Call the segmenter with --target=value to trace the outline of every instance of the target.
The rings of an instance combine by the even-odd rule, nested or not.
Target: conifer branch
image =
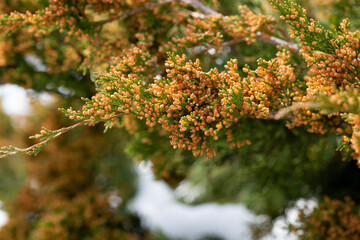
[[[292,105],[288,107],[284,108],[273,114],[274,115],[270,118],[277,120],[284,118],[287,118],[287,116],[290,112],[303,108],[315,108],[320,106],[321,105],[315,102],[298,102],[300,103],[295,103]]]
[[[221,47],[231,46],[238,43],[243,42],[244,42],[244,39],[240,38],[235,38],[237,39],[233,39],[222,43]],[[191,59],[196,56],[207,52],[208,51],[212,49],[214,49],[214,47],[212,46],[210,46],[195,52],[188,57],[188,59]]]
[[[60,129],[52,131],[45,128],[42,129],[41,133],[30,137],[30,139],[35,139],[40,138],[42,141],[27,148],[22,149],[17,147],[10,146],[2,147],[0,150],[0,158],[2,158],[20,153],[25,153],[29,155],[36,155],[44,148],[50,143],[50,141],[75,128],[79,126],[87,124],[91,120],[85,120],[83,121],[67,127],[64,127]]]
[[[290,42],[288,42],[279,38],[269,35],[266,34],[262,32],[259,31],[257,32],[256,33],[259,40],[265,42],[275,45],[283,46],[288,48],[292,50],[293,51],[298,52],[299,50],[299,48],[297,44]]]
[[[114,16],[104,20],[96,21],[93,23],[96,25],[102,25],[119,19],[122,18],[128,17],[136,14],[147,10],[151,10],[159,6],[165,5],[173,2],[177,2],[180,0],[165,0],[165,1],[154,3],[152,3],[147,6],[135,9],[125,12],[122,13],[116,16]]]
[[[294,51],[298,52],[299,51],[299,47],[295,43],[291,43],[281,39],[273,36],[267,35],[259,31],[256,32],[256,33],[259,40],[265,42],[275,45],[278,45],[287,47]],[[201,11],[208,15],[210,15],[223,16],[220,13],[206,6],[202,3],[200,1],[194,0],[181,0],[181,2],[185,3],[195,8],[196,9]]]
[[[222,16],[222,14],[208,7],[201,2],[196,0],[180,0],[180,2],[184,3],[202,12],[203,12],[208,15]]]
[[[91,119],[87,119],[70,126],[61,128],[56,130],[50,130],[43,127],[43,128],[40,133],[29,137],[31,139],[38,139],[42,140],[42,141],[24,149],[12,146],[8,146],[2,147],[0,149],[0,159],[9,156],[14,155],[18,153],[25,153],[28,155],[33,155],[35,156],[43,149],[54,139],[73,129],[83,125],[94,126],[98,121]],[[114,119],[127,114],[118,114],[113,116],[113,117],[108,120]],[[112,126],[108,125],[107,125],[105,130],[106,130]]]
[[[152,3],[147,6],[140,8],[134,9],[130,11],[124,12],[116,16],[103,20],[94,22],[95,25],[100,25],[108,23],[117,20],[121,18],[128,17],[147,10],[151,10],[159,6],[160,6],[176,2],[180,2],[192,7],[208,15],[222,16],[222,14],[208,7],[201,2],[196,0],[167,0],[160,2],[156,3]],[[299,48],[297,44],[289,42],[273,36],[267,35],[257,30],[256,34],[258,39],[261,41],[276,45],[287,47],[293,51],[298,52]],[[190,16],[202,18],[206,16],[200,13],[192,12]],[[237,42],[239,40],[234,40]]]

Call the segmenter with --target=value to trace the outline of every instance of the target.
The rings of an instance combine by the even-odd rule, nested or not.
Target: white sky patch
[[[259,221],[259,218],[244,206],[240,204],[225,204],[221,205],[213,203],[203,204],[195,206],[190,206],[177,201],[174,193],[166,183],[162,181],[155,181],[150,164],[143,161],[138,167],[139,179],[139,189],[137,194],[130,207],[132,211],[137,213],[142,218],[144,225],[155,231],[159,229],[166,235],[170,237],[192,240],[207,236],[218,236],[225,240],[250,240],[251,236],[250,225],[255,224]]]
[[[61,94],[66,95],[72,96],[74,95],[74,91],[62,86],[58,87],[57,89]]]
[[[317,201],[314,199],[298,199],[295,204],[295,206],[286,210],[286,212],[285,216],[278,217],[274,222],[272,230],[270,234],[261,239],[262,240],[298,240],[297,236],[291,233],[289,233],[288,229],[288,225],[291,224],[295,226],[299,226],[299,223],[297,222],[299,214],[299,209],[303,209],[307,206],[307,211],[305,211],[305,214],[310,214],[312,210],[316,207],[317,207]]]
[[[202,194],[204,193],[205,189],[200,185],[195,185],[190,182],[185,180],[181,182],[174,192],[177,198],[178,198],[184,199],[184,201],[189,203],[192,202],[198,197]]]
[[[223,64],[223,60],[220,58],[216,58],[218,59],[215,59],[216,64],[218,65],[222,65]]]
[[[2,202],[0,200],[0,228],[5,225],[8,220],[8,216],[6,212],[2,210],[1,211],[2,206]]]
[[[43,92],[41,93],[37,95],[36,95],[40,103],[45,106],[52,105],[50,104],[54,103],[55,97],[50,94],[46,92]]]
[[[113,191],[112,193],[111,191],[110,197],[108,199],[108,203],[110,207],[114,209],[119,207],[123,200],[122,199],[118,194],[118,191]]]
[[[216,52],[217,51],[213,48],[212,48],[208,50],[208,52],[210,55],[214,55]]]
[[[47,72],[47,68],[46,66],[41,59],[33,55],[27,54],[24,57],[25,61],[35,69],[35,71],[40,72]]]
[[[32,109],[31,106],[31,100],[39,100],[41,104],[45,105],[49,105],[54,101],[54,97],[50,94],[46,92],[43,92],[39,94],[36,93],[32,90],[26,90],[23,88],[13,84],[6,84],[0,86],[0,97],[2,106],[1,107],[4,112],[9,115],[14,117],[19,116],[25,116],[30,114]]]
[[[22,115],[22,116],[30,114],[30,112],[31,108],[29,99],[27,95],[27,91],[24,89],[16,85],[10,84],[5,84],[0,87],[0,96],[2,104],[2,108],[5,113],[9,115]]]

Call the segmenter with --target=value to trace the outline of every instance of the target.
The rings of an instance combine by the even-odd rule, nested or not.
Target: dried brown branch
[[[238,38],[234,39],[227,41],[222,44],[222,47],[229,46],[242,42],[244,42],[244,39],[242,38]],[[197,51],[190,55],[189,59],[191,59],[195,56],[205,53],[211,49],[215,48],[213,47],[209,47],[202,49],[198,51]]]
[[[208,7],[201,2],[196,0],[180,0],[180,2],[184,3],[202,12],[203,12],[208,15],[212,15],[221,16],[222,14]]]
[[[299,50],[299,48],[297,44],[289,42],[286,41],[270,35],[268,35],[259,31],[257,32],[256,32],[258,39],[261,41],[270,43],[274,45],[278,45],[286,47],[293,51],[298,52]]]
[[[297,102],[299,103],[295,103],[291,106],[284,108],[280,110],[276,113],[274,113],[272,118],[276,120],[284,118],[290,118],[286,116],[292,111],[297,110],[303,108],[314,108],[319,107],[319,105],[318,103],[310,102]]]

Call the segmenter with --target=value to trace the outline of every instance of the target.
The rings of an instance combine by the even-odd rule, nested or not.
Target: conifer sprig
[[[44,148],[54,139],[71,130],[82,125],[86,125],[89,121],[83,121],[73,125],[59,129],[55,130],[50,130],[43,127],[43,128],[40,133],[29,137],[31,139],[39,139],[42,141],[38,143],[31,146],[27,148],[21,148],[10,146],[2,147],[0,150],[0,158],[13,155],[19,153],[25,153],[28,155],[33,155],[35,156]]]

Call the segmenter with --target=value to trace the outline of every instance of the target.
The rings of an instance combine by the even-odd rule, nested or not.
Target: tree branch
[[[42,141],[31,146],[26,148],[20,148],[11,146],[1,147],[0,150],[0,159],[9,156],[14,155],[18,153],[25,153],[28,155],[36,155],[44,148],[54,139],[75,128],[84,125],[92,126],[98,123],[93,120],[89,119],[87,119],[67,127],[65,127],[55,130],[54,131],[43,128],[43,129],[40,133],[30,137],[28,138],[32,139],[36,139],[40,138]],[[110,119],[109,120],[118,118],[120,116],[127,115],[125,114],[119,114],[115,115]]]
[[[256,34],[259,40],[261,41],[270,43],[274,45],[278,45],[287,47],[294,51],[298,52],[299,48],[297,44],[291,43],[283,40],[279,38],[273,36],[267,35],[257,30]],[[181,0],[179,1],[187,4],[195,8],[196,9],[201,11],[208,15],[210,15],[223,16],[220,13],[206,6],[202,3],[197,0]],[[196,14],[192,14],[193,17],[206,17],[195,13]],[[234,40],[238,42],[238,41],[234,39]]]
[[[286,117],[290,112],[303,108],[315,108],[321,106],[317,103],[311,102],[297,102],[299,103],[295,103],[291,106],[281,109],[277,112],[273,114],[272,118],[276,120],[283,119],[281,118],[286,118]]]
[[[52,134],[48,136],[42,141],[31,146],[23,149],[11,146],[7,147],[2,147],[0,150],[0,158],[13,155],[21,152],[25,153],[29,155],[35,155],[39,152],[46,146],[55,138],[56,138],[65,133],[77,127],[85,124],[89,122],[89,120],[85,120],[85,121],[80,122],[70,126],[59,129],[54,131],[50,131]],[[40,138],[42,134],[38,134],[36,135],[29,138]]]
[[[244,42],[244,39],[240,38],[237,38],[230,40],[222,43],[221,47],[229,46],[233,45],[237,43]],[[194,53],[190,55],[189,59],[193,58],[193,57],[204,53],[210,50],[211,49],[215,48],[213,47],[207,47],[205,48],[195,52]]]
[[[208,15],[223,16],[220,13],[208,7],[201,2],[197,0],[180,0],[180,2],[184,3],[200,11],[206,13],[204,14]]]
[[[93,23],[96,25],[102,25],[119,19],[122,18],[128,17],[136,14],[147,10],[151,10],[159,6],[164,5],[175,2],[179,2],[181,0],[165,0],[165,1],[154,3],[152,3],[147,6],[135,9],[125,12],[122,13],[116,16],[114,16],[104,20],[96,21]]]
[[[192,12],[194,13],[190,14],[194,17],[202,18],[206,15],[222,16],[222,14],[208,7],[201,2],[197,0],[167,0],[160,2],[156,3],[152,3],[145,7],[140,8],[125,12],[118,15],[105,20],[94,22],[95,25],[100,25],[114,21],[124,17],[132,16],[133,15],[144,11],[153,9],[159,6],[169,4],[174,2],[178,2],[183,3],[196,9],[206,14],[197,13]],[[276,45],[287,47],[293,51],[298,52],[299,48],[297,44],[289,42],[273,36],[267,35],[259,31],[256,32],[257,38],[261,41]]]
[[[279,38],[269,35],[266,34],[259,31],[257,31],[256,34],[259,40],[261,41],[270,43],[270,44],[283,46],[289,48],[289,49],[294,51],[297,52],[299,51],[299,49],[298,45],[294,43],[288,42]]]

